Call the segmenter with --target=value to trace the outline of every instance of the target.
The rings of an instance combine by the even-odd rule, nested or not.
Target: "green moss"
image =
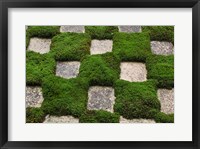
[[[174,45],[174,26],[143,26],[142,29],[143,32],[148,32],[150,35],[151,41],[165,41],[172,42]]]
[[[114,111],[120,113],[123,117],[128,119],[137,118],[153,118],[155,113],[151,111],[160,110],[160,103],[158,99],[157,98],[156,86],[156,82],[152,80],[150,80],[146,82],[130,82],[121,80],[117,80],[115,86],[115,94],[116,98],[114,107]]]
[[[119,116],[120,118],[119,114],[115,113],[111,113],[106,111],[100,110],[98,111],[88,111],[81,115],[80,119],[79,120],[80,123],[119,123]]]
[[[155,116],[155,118],[154,118],[157,123],[174,123],[174,114],[166,114],[162,112],[157,113]]]
[[[59,28],[59,26],[29,26],[27,30],[26,31],[26,46],[27,48],[31,37],[47,38],[51,38],[56,35],[60,33]]]
[[[42,108],[32,108],[28,107],[30,108],[26,108],[26,123],[42,123],[43,122],[45,118],[45,114],[44,113],[41,109]]]
[[[118,27],[116,26],[86,26],[85,28],[85,32],[89,34],[90,34],[92,39],[100,39],[98,40],[105,39],[111,39],[113,38],[113,34],[116,32],[118,32]]]
[[[81,64],[79,73],[79,77],[87,78],[89,81],[90,85],[105,85],[109,86],[113,85],[114,81],[118,79],[119,77],[119,71],[120,73],[119,66],[120,62],[118,58],[116,57],[111,53],[105,53],[107,54],[100,55],[96,55],[88,56],[84,58]]]
[[[80,78],[66,79],[59,77],[54,76],[50,76],[50,77],[45,78],[42,84],[43,93],[44,101],[41,108],[43,109],[46,114],[62,116],[63,115],[71,115],[75,117],[78,117],[86,110],[87,100],[88,93],[87,93],[89,86],[87,80],[82,79]]]
[[[48,54],[45,54],[41,55],[41,54],[30,51],[26,51],[26,84],[29,85],[41,85],[42,79],[50,75],[54,75],[56,64],[55,60]]]
[[[174,57],[173,55],[167,56],[156,55],[152,55],[147,58],[146,64],[147,72],[148,70],[147,77],[149,79],[156,79],[158,82],[158,87],[161,88],[169,88],[169,89],[174,87]]]
[[[67,60],[79,60],[85,56],[86,55],[90,53],[90,49],[91,39],[89,35],[88,34],[78,33],[62,33],[56,36],[52,39],[51,49],[50,53],[54,55],[56,60],[64,61]]]
[[[130,34],[124,33],[115,33],[115,34],[113,38],[113,52],[118,55],[121,59],[121,60],[126,61],[139,61],[143,62],[145,61],[147,56],[151,53],[150,48],[150,39],[148,33],[128,33]]]

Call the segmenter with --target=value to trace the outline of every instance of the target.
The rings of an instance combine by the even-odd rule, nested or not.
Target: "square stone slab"
[[[91,55],[98,54],[102,54],[108,52],[112,52],[112,48],[113,42],[112,40],[92,40],[91,44],[90,53]]]
[[[174,89],[171,90],[167,89],[158,89],[157,93],[158,97],[159,101],[160,99],[161,105],[161,112],[163,112],[167,114],[175,113],[174,112]]]
[[[75,118],[72,116],[58,116],[60,117],[56,116],[51,116],[47,115],[44,122],[42,123],[79,123],[79,119]]]
[[[150,119],[129,119],[131,120],[127,119],[126,119],[121,116],[120,117],[120,123],[156,123],[154,120]]]
[[[41,54],[48,53],[50,51],[51,39],[47,39],[35,38],[36,37],[32,38],[31,37],[30,42],[28,48],[28,50],[36,52]]]
[[[104,110],[109,112],[113,112],[114,100],[115,102],[114,89],[111,87],[94,86],[93,86],[89,88],[88,95],[88,101],[87,108],[90,110]]]
[[[173,44],[171,42],[167,42],[163,41],[165,42],[155,41],[151,41],[151,50],[153,54],[160,55],[172,55],[174,52]]]
[[[119,32],[125,32],[130,33],[133,32],[131,33],[141,32],[142,31],[141,26],[119,26],[118,29],[119,27]]]
[[[60,28],[60,32],[71,32],[80,33],[84,33],[85,31],[85,30],[84,26],[79,26],[73,25],[75,26],[71,26],[67,25],[69,26],[61,26]]]
[[[57,62],[56,71],[56,76],[58,76],[69,79],[69,78],[73,78],[77,77],[78,73],[79,75],[80,62],[76,61],[72,61],[70,62]]]
[[[144,63],[134,62],[122,62],[120,65],[121,72],[120,75],[120,79],[125,80],[132,82],[142,82],[148,80],[146,79],[147,75],[147,72],[146,67]]]
[[[26,88],[26,107],[41,107],[41,105],[44,99],[43,100],[42,89],[41,87],[33,87],[29,86],[27,87]]]

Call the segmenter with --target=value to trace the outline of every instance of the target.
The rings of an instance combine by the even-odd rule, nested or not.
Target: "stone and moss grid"
[[[28,26],[26,30],[26,83],[28,95],[27,100],[31,104],[32,99],[35,106],[26,106],[26,123],[32,123],[53,122],[58,121],[57,118],[61,117],[61,122],[69,121],[83,123],[112,123],[127,122],[131,123],[147,121],[147,122],[170,123],[174,122],[173,98],[174,78],[174,57],[173,53],[174,37],[174,26]],[[33,100],[42,98],[42,102],[38,107]],[[123,75],[122,70],[125,72]],[[93,103],[88,102],[93,101]]]

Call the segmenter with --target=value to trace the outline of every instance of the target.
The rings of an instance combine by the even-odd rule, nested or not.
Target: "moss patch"
[[[157,123],[174,123],[174,114],[166,114],[162,112],[157,113],[155,116],[155,118],[154,118]]]
[[[174,26],[143,26],[142,29],[143,32],[148,32],[150,35],[151,41],[165,41],[172,42],[174,45]]]
[[[45,114],[44,113],[41,109],[42,108],[26,108],[26,123],[42,123],[43,122],[45,118]]]
[[[120,73],[119,66],[120,62],[118,58],[111,53],[105,53],[107,54],[99,55],[94,55],[85,57],[85,58],[81,63],[79,74],[79,77],[82,77],[88,79],[90,85],[105,85],[109,86],[113,85],[114,81],[118,79],[119,77],[119,71]]]
[[[105,39],[111,39],[113,38],[113,34],[116,32],[118,32],[118,27],[116,26],[86,26],[85,28],[85,32],[89,34],[90,35],[92,39],[100,39],[98,40]]]
[[[139,61],[143,62],[145,61],[147,56],[151,53],[150,48],[150,39],[148,33],[115,33],[114,37],[113,38],[113,52],[118,55],[121,59],[121,60],[126,61]]]
[[[48,76],[50,75],[54,75],[55,71],[56,63],[54,59],[48,54],[45,54],[41,55],[41,54],[30,51],[26,51],[26,84],[29,85],[41,85],[42,81],[43,78]]]
[[[158,99],[157,98],[156,85],[155,81],[151,80],[150,80],[146,82],[133,82],[131,83],[127,81],[119,80],[117,80],[115,86],[115,94],[116,98],[114,107],[114,111],[120,113],[123,117],[128,119],[139,118],[153,118],[154,114],[153,110],[160,110],[160,103]]]
[[[59,26],[29,26],[27,30],[26,31],[26,46],[27,48],[31,37],[47,38],[51,38],[56,35],[60,33],[59,28]]]
[[[79,120],[80,123],[119,123],[119,118],[120,118],[119,114],[115,113],[111,113],[106,111],[98,110],[100,111],[88,111],[81,115],[80,119]]]
[[[44,81],[42,85],[44,101],[41,107],[46,114],[61,116],[64,115],[71,115],[75,117],[79,117],[86,109],[87,105],[87,101],[88,91],[89,86],[87,80],[82,79],[80,78],[66,79],[54,76],[50,76],[50,77],[44,79]]]
[[[169,56],[153,55],[152,55],[147,58],[146,64],[147,72],[148,70],[147,77],[149,79],[156,79],[158,82],[158,87],[161,88],[168,88],[170,89],[174,87],[174,57],[173,55]]]
[[[90,53],[90,49],[91,39],[89,35],[88,34],[78,33],[61,33],[53,38],[52,40],[51,49],[50,53],[54,55],[56,60],[62,61],[71,60],[79,60],[85,56],[86,55]]]

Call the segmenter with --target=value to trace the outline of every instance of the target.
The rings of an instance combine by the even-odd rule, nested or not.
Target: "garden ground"
[[[26,123],[173,123],[174,121],[174,26],[27,26],[26,30]]]

